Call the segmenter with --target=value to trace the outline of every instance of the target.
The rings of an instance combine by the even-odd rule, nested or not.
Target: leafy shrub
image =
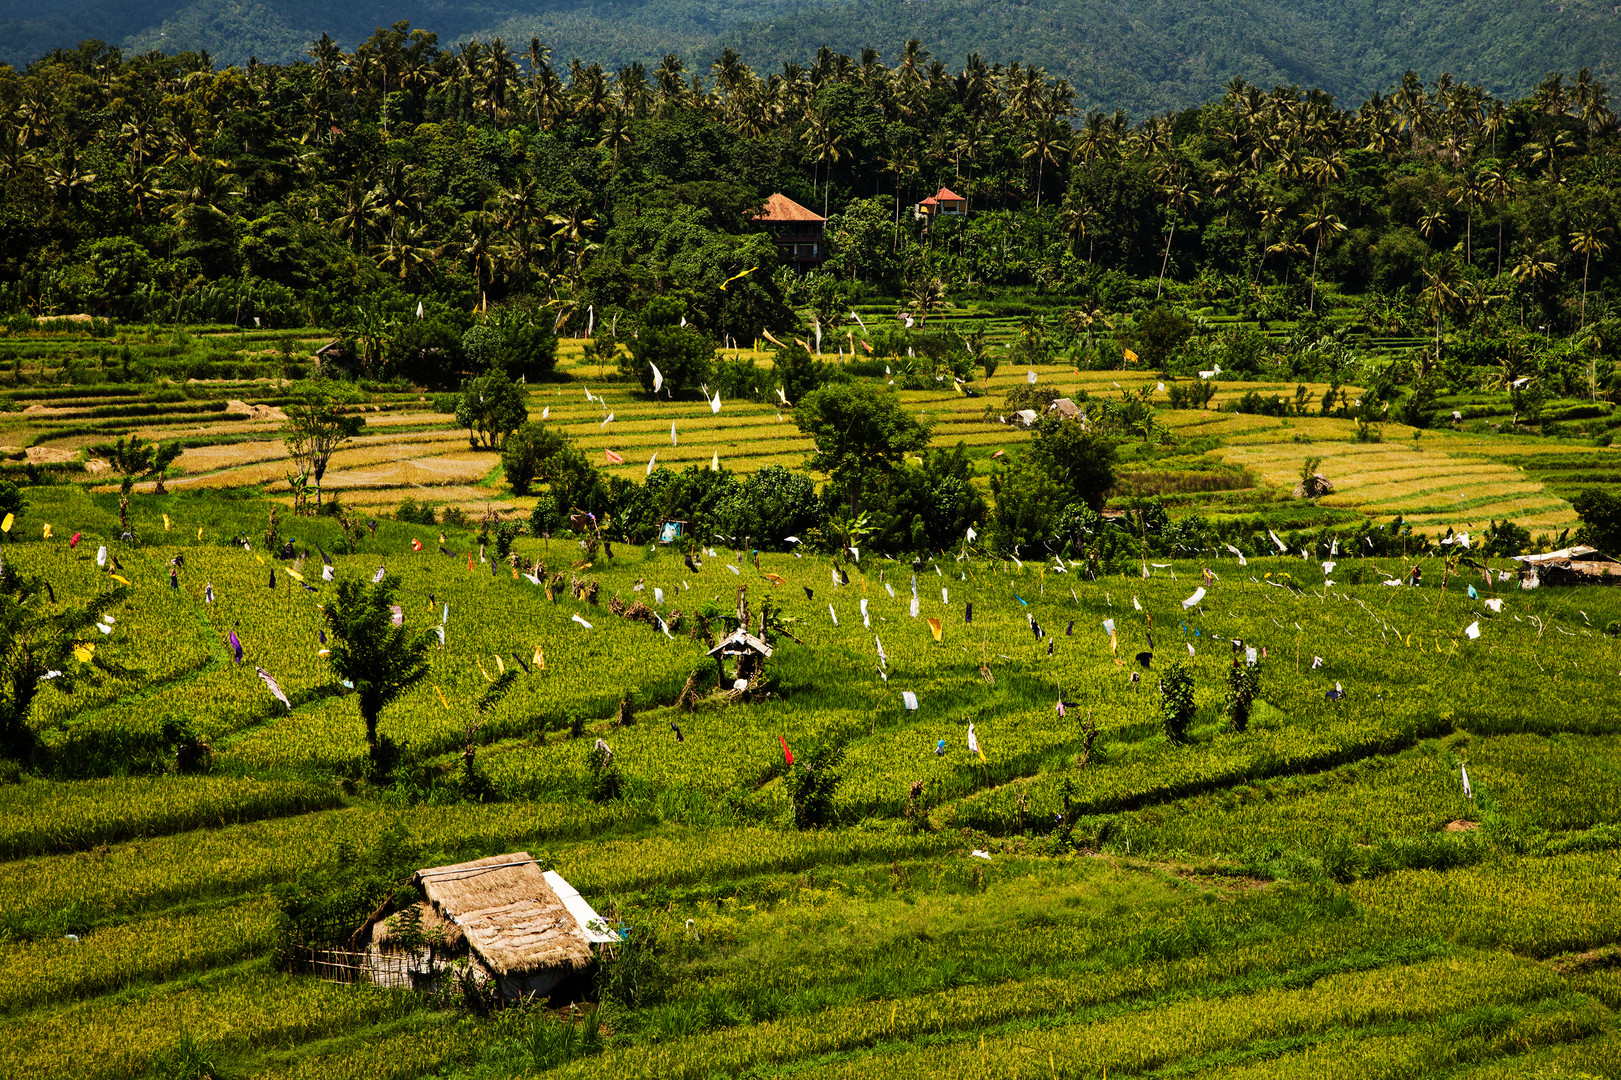
[[[840,746],[823,746],[813,750],[801,760],[799,769],[791,773],[788,784],[792,803],[794,826],[802,830],[824,827],[832,823],[834,791],[843,777],[837,770],[844,757],[844,748]]]
[[[1258,672],[1244,661],[1242,657],[1235,657],[1227,673],[1227,690],[1223,708],[1224,714],[1234,730],[1241,733],[1246,730],[1259,687]]]
[[[419,503],[413,498],[408,496],[401,503],[396,511],[395,516],[397,520],[408,523],[431,526],[435,524],[437,520],[435,508],[431,505],[424,503]]]
[[[1184,660],[1176,660],[1167,670],[1160,683],[1161,700],[1160,711],[1165,733],[1173,742],[1185,742],[1187,729],[1193,718],[1195,709],[1193,679],[1191,671]]]

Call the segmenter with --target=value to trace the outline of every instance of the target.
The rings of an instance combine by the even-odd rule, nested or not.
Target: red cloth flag
[[[794,764],[794,758],[784,738],[779,734],[779,741],[781,744],[785,760],[785,764],[790,767]]]
[[[423,550],[423,546],[419,539],[413,538],[411,542],[412,546],[414,552],[420,552]]]
[[[623,464],[624,460],[622,456],[611,450],[605,450],[606,460],[612,464]]]

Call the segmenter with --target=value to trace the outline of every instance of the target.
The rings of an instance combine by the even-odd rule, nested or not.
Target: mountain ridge
[[[206,50],[217,63],[296,61],[323,31],[350,50],[377,27],[403,20],[438,34],[442,45],[501,36],[516,47],[537,36],[554,49],[554,59],[596,61],[610,68],[675,52],[701,72],[724,47],[736,48],[747,62],[765,72],[789,61],[806,63],[821,45],[852,55],[870,45],[891,59],[904,41],[914,37],[954,70],[970,52],[1038,65],[1074,84],[1079,105],[1137,114],[1186,107],[1210,99],[1235,75],[1259,84],[1312,85],[1348,101],[1390,87],[1410,68],[1431,79],[1445,71],[1503,97],[1526,93],[1548,72],[1592,68],[1599,81],[1614,82],[1621,62],[1621,18],[1606,4],[1517,0],[1488,4],[1472,0],[1247,0],[1229,4],[1202,0],[855,0],[610,0],[581,4],[555,0],[351,0],[335,3],[300,0],[66,0],[44,15],[28,0],[0,0],[0,60],[20,67],[53,49],[94,37],[130,51]]]

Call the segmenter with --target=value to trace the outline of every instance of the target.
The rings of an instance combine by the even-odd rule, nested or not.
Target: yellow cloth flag
[[[200,543],[203,537],[203,529],[200,525],[197,531],[197,539]]]
[[[942,641],[942,624],[940,619],[934,618],[928,618],[927,622],[931,630],[934,639],[937,643]]]
[[[767,330],[762,329],[763,336],[769,341],[781,348],[785,348],[782,342],[776,338]]]
[[[8,512],[2,521],[0,521],[0,531],[9,533],[14,522],[14,514]]]
[[[435,683],[434,688],[442,705],[446,711],[449,711],[449,707],[442,691],[439,686]]]
[[[46,522],[43,527],[43,539],[50,539],[52,536],[52,525]]]
[[[287,568],[284,572],[290,577],[301,582],[304,580],[301,574],[291,568]]]
[[[165,531],[170,531],[171,522],[168,514],[162,514]]]
[[[1140,356],[1132,350],[1127,348],[1123,350],[1124,359],[1129,362],[1134,362],[1138,360]]]
[[[117,574],[111,574],[110,577],[114,580],[126,585],[130,585],[131,584],[129,580]]]
[[[498,667],[499,673],[504,674],[505,672],[504,663],[501,656],[497,653],[495,657]]]
[[[538,645],[536,646],[532,662],[537,670],[544,671],[546,666],[543,653]]]
[[[74,656],[79,662],[84,663],[90,662],[94,654],[95,648],[94,643],[81,642],[74,645]]]

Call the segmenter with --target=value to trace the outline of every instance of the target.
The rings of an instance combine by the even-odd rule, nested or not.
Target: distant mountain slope
[[[853,6],[813,11],[741,28],[727,38],[757,67],[785,58],[802,58],[823,44],[848,53],[872,43],[892,56],[900,42],[913,37],[954,66],[971,50],[990,62],[1019,60],[1071,79],[1081,104],[1143,112],[1207,101],[1235,74],[1264,86],[1282,82],[1325,89],[1350,104],[1391,85],[1409,68],[1432,80],[1444,71],[1503,95],[1522,94],[1555,69],[1571,75],[1585,65],[1612,87],[1621,68],[1621,19],[1608,4],[1520,0],[1086,0],[870,0]]]
[[[891,59],[905,39],[916,37],[955,70],[970,51],[991,61],[1039,64],[1072,80],[1081,105],[1141,113],[1205,101],[1235,74],[1265,86],[1278,82],[1320,87],[1351,103],[1396,81],[1409,67],[1430,79],[1444,71],[1503,95],[1522,94],[1552,69],[1571,74],[1585,65],[1613,86],[1621,69],[1621,18],[1609,3],[1575,0],[1216,0],[867,0],[848,5],[829,0],[278,0],[59,0],[46,11],[38,0],[0,0],[0,61],[21,65],[53,48],[93,36],[132,49],[205,49],[220,63],[296,60],[323,30],[350,49],[376,27],[402,19],[439,33],[442,43],[500,35],[518,47],[534,35],[551,45],[560,62],[578,56],[613,66],[677,51],[700,69],[725,45],[734,45],[757,69],[773,69],[784,59],[805,62],[822,44],[852,54],[871,44]]]

